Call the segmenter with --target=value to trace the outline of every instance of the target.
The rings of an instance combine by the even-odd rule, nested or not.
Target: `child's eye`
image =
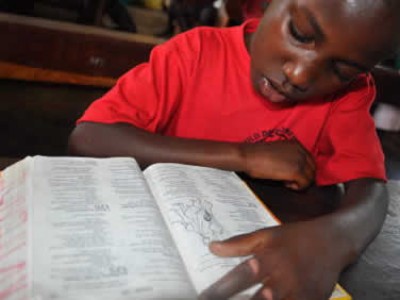
[[[300,31],[298,27],[293,23],[293,21],[292,19],[289,23],[289,31],[292,37],[297,41],[303,44],[308,44],[314,42],[314,36],[306,34]]]
[[[338,77],[341,82],[346,83],[352,80],[356,75],[357,74],[348,75],[343,73],[338,67],[334,66],[333,67],[333,71],[337,77]]]

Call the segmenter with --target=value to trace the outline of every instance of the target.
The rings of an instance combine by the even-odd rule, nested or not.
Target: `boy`
[[[370,0],[276,0],[271,3],[261,21],[249,20],[240,27],[224,29],[200,28],[179,36],[154,49],[149,63],[138,66],[122,77],[114,88],[89,108],[70,137],[70,151],[74,154],[96,156],[134,156],[143,167],[156,162],[174,162],[200,165],[245,172],[254,177],[281,180],[291,189],[302,189],[315,181],[320,185],[345,184],[345,191],[340,205],[333,213],[310,220],[262,230],[222,242],[213,242],[210,247],[215,254],[223,256],[253,255],[203,294],[202,298],[225,299],[257,283],[263,284],[255,297],[265,299],[327,299],[341,271],[357,257],[380,230],[387,207],[383,156],[369,111],[376,90],[368,70],[397,47],[398,38],[395,34],[400,22],[394,11],[398,11],[400,1]]]

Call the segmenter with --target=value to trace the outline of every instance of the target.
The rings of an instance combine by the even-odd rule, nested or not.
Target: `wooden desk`
[[[20,158],[12,157],[0,157],[0,170],[4,170],[7,167],[11,165],[19,160],[20,160]]]
[[[0,49],[0,112],[3,116],[0,120],[0,134],[3,138],[0,156],[12,156],[21,157],[34,154],[53,155],[64,155],[68,136],[74,126],[75,121],[80,117],[87,106],[106,92],[122,74],[137,64],[147,61],[152,48],[165,40],[149,36],[120,32],[95,27],[17,15],[0,13],[0,31],[3,45]]]
[[[246,176],[241,176],[242,178],[256,194],[277,217],[283,222],[291,222],[304,220],[325,214],[331,212],[338,204],[341,191],[339,187],[325,187],[323,188],[314,186],[304,191],[299,192],[290,190],[284,187],[281,183],[264,180],[260,180],[252,179]]]
[[[3,43],[7,47],[0,47],[0,61],[36,68],[51,70],[96,77],[117,78],[134,66],[148,60],[151,49],[166,40],[144,35],[121,32],[95,27],[24,16],[0,13],[0,31]]]

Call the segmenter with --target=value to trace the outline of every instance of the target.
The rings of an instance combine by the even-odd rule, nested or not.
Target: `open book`
[[[26,158],[3,171],[0,181],[0,299],[97,299],[195,299],[199,293],[241,262],[245,258],[219,258],[210,253],[208,246],[210,241],[223,239],[269,226],[275,226],[280,224],[235,173],[210,168],[173,164],[154,164],[142,172],[133,158],[108,158],[104,159],[65,157],[54,158],[37,156]],[[338,285],[331,299],[351,299]],[[248,299],[256,288],[251,288],[233,299]]]

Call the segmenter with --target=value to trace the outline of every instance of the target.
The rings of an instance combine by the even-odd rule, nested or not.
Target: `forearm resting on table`
[[[219,142],[171,137],[152,133],[146,131],[127,124],[104,124],[87,122],[77,125],[71,135],[69,141],[69,153],[77,155],[101,157],[114,156],[127,156],[134,157],[143,168],[154,163],[161,162],[170,162],[206,166],[224,169],[234,171],[245,171],[243,160],[241,157],[240,144],[234,143]]]
[[[353,263],[372,240],[373,240],[380,230],[386,215],[388,203],[388,196],[385,183],[375,179],[369,179],[365,178],[351,181],[345,184],[345,192],[337,209],[332,213],[314,221],[326,223],[329,228],[333,228],[333,233],[332,237],[336,243],[335,249],[342,252],[343,266]]]

